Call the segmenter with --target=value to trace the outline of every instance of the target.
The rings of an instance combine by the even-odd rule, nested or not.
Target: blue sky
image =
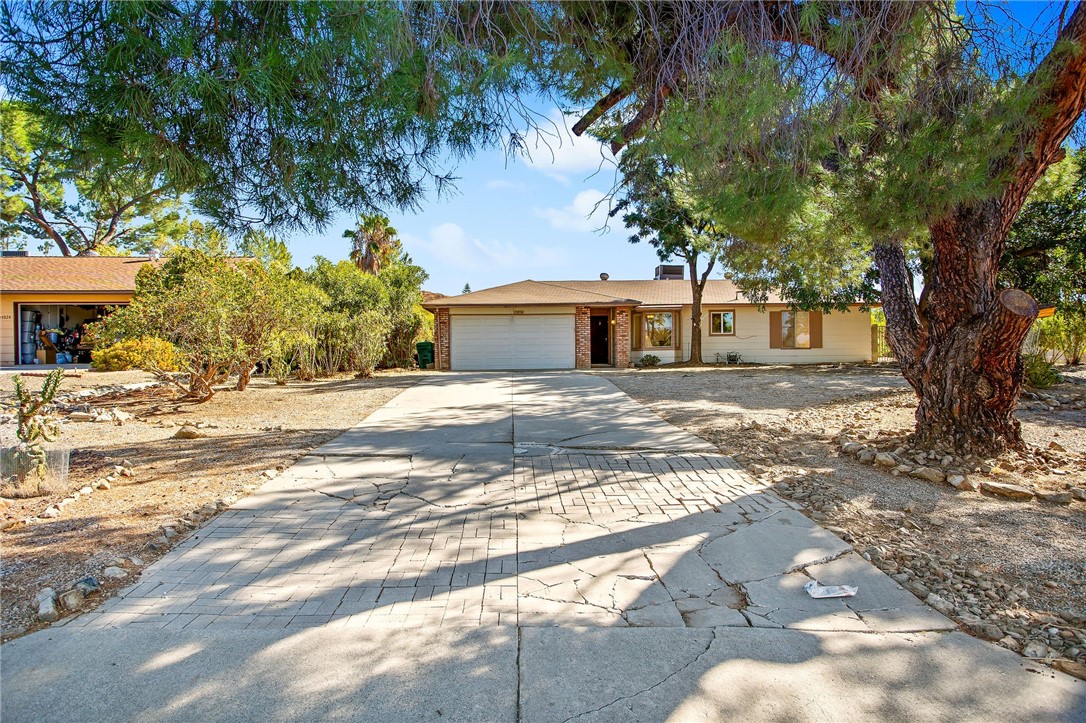
[[[556,108],[549,113],[556,135],[532,142],[531,158],[509,158],[500,150],[489,150],[456,166],[457,194],[449,199],[429,195],[418,213],[394,211],[388,213],[409,254],[431,274],[426,290],[458,295],[466,282],[475,290],[526,279],[594,279],[603,271],[615,279],[649,279],[659,261],[654,250],[646,244],[630,244],[620,218],[608,218],[607,196],[617,180],[614,159],[607,149],[592,137],[574,137],[568,130],[578,117],[564,118]],[[1059,15],[1059,3],[1013,2],[1003,6],[984,5],[1012,44],[1017,33],[1053,35],[1052,21]],[[354,225],[354,217],[345,213],[323,232],[293,234],[288,240],[296,264],[308,266],[315,254],[334,260],[346,258],[349,243],[340,237],[343,230]],[[971,3],[959,3],[959,10],[969,13],[975,9]]]
[[[606,271],[614,279],[649,279],[659,261],[654,250],[646,244],[631,245],[620,218],[608,218],[608,195],[617,180],[614,157],[595,138],[573,136],[568,129],[576,119],[565,121],[556,108],[549,113],[553,126],[546,136],[540,135],[529,140],[530,157],[509,157],[500,149],[487,150],[456,167],[456,194],[442,199],[430,193],[418,213],[393,211],[388,214],[410,256],[431,274],[426,290],[459,295],[466,282],[475,290],[526,279],[591,279]],[[296,264],[307,267],[315,254],[334,260],[346,258],[349,247],[341,232],[354,224],[354,217],[344,213],[323,232],[297,233],[287,239]]]

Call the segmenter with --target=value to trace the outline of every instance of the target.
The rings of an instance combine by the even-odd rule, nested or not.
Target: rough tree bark
[[[1022,134],[1006,159],[992,165],[993,176],[1010,178],[1001,195],[991,199],[960,205],[929,225],[933,255],[920,304],[913,297],[913,281],[900,243],[890,238],[875,245],[875,260],[880,273],[888,341],[919,400],[914,438],[918,445],[986,456],[1022,446],[1020,425],[1013,415],[1023,384],[1021,348],[1038,311],[1038,303],[1022,290],[997,288],[997,278],[1008,232],[1034,184],[1049,166],[1063,157],[1062,144],[1086,107],[1086,5],[1078,5],[1060,34],[1058,41],[1031,78],[1042,90],[1031,114],[1038,121]]]
[[[1021,345],[1036,314],[1036,302],[1022,291],[997,289],[996,280],[1007,233],[1035,182],[1062,154],[1061,146],[1086,107],[1086,4],[1078,3],[1060,30],[1055,44],[1026,82],[1038,91],[1029,116],[1006,156],[989,165],[990,178],[1005,181],[1004,191],[995,198],[964,203],[929,224],[933,255],[920,305],[913,296],[912,280],[900,242],[886,238],[876,244],[875,261],[881,273],[888,339],[918,397],[916,437],[922,445],[987,455],[1021,443],[1019,426],[1012,416],[1022,384]],[[608,93],[574,128],[581,132],[618,103],[632,96],[641,107],[614,140],[613,150],[644,131],[664,105],[672,82],[703,59],[708,38],[728,27],[761,42],[786,42],[807,46],[838,61],[838,72],[858,78],[857,96],[877,106],[881,91],[894,87],[898,65],[881,53],[877,35],[888,38],[905,30],[925,5],[918,3],[866,3],[840,7],[878,24],[871,52],[862,53],[848,43],[825,43],[834,34],[826,28],[814,33],[810,22],[801,17],[808,3],[674,4],[674,23],[701,23],[702,33],[663,32],[672,16],[652,16],[644,45],[659,52],[642,52],[632,61],[640,64],[625,85]],[[834,3],[826,3],[820,21],[831,22]],[[685,43],[659,44],[659,38],[687,38]]]
[[[690,281],[692,294],[691,321],[691,350],[688,365],[703,365],[701,313],[704,288],[717,259],[716,255],[710,255],[705,271],[699,275],[698,270],[698,253],[692,253],[687,258],[687,264],[690,274]]]

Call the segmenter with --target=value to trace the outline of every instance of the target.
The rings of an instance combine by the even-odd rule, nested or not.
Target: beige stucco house
[[[585,369],[597,366],[625,367],[652,353],[665,363],[690,359],[692,293],[689,281],[681,278],[622,281],[601,279],[597,281],[523,281],[466,294],[429,301],[422,305],[435,314],[435,367],[444,370],[527,369]],[[745,363],[804,363],[871,361],[871,314],[857,305],[844,312],[793,311],[779,298],[770,298],[762,308],[746,299],[732,282],[712,279],[706,283],[702,304],[703,359],[708,362],[734,360],[737,354]]]
[[[38,361],[53,362],[53,351],[41,348],[39,331],[57,329],[72,331],[100,317],[107,307],[129,303],[134,292],[136,273],[150,259],[143,257],[57,257],[4,255],[0,259],[0,366],[7,367]],[[89,348],[85,345],[73,345],[71,352],[75,361],[88,361]]]

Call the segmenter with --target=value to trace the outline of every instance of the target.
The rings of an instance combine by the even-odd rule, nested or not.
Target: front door
[[[610,364],[609,316],[600,316],[592,315],[590,325],[590,342],[591,364]]]

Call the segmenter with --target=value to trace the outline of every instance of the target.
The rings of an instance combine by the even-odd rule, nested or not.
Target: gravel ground
[[[894,368],[829,365],[806,367],[744,367],[647,370],[606,374],[615,384],[671,422],[709,440],[740,459],[755,474],[776,482],[779,492],[806,505],[808,514],[839,534],[920,597],[929,596],[969,632],[1036,658],[1043,658],[1081,676],[1086,669],[1086,503],[1054,504],[1038,500],[1014,501],[893,474],[838,452],[841,429],[865,430],[872,439],[908,433],[914,421],[915,396]],[[1046,403],[1029,401],[1018,414],[1027,444],[1044,451],[1054,441],[1063,447],[1061,476],[1039,471],[969,476],[1047,490],[1086,484],[1086,410],[1048,409]],[[1086,370],[1072,369],[1064,382],[1045,394],[1073,399],[1086,393]],[[1010,454],[1007,460],[987,460],[1014,469]]]
[[[179,399],[175,389],[158,387],[97,398],[88,402],[94,410],[117,410],[133,416],[122,423],[64,422],[60,441],[73,448],[68,485],[48,496],[0,500],[0,535],[2,611],[2,631],[5,639],[37,628],[35,594],[49,585],[61,593],[84,576],[97,576],[107,594],[126,583],[102,579],[105,566],[122,566],[131,573],[165,553],[184,533],[214,513],[217,501],[246,494],[266,480],[265,473],[284,468],[308,451],[339,435],[414,383],[425,373],[383,372],[371,380],[335,379],[278,386],[268,380],[256,379],[245,392],[222,390],[208,403],[196,404]],[[71,493],[103,477],[128,460],[134,476],[118,476],[109,490],[99,490],[65,506],[58,518],[28,520]],[[148,381],[142,373],[87,373],[76,379],[65,378],[63,390]],[[173,437],[185,422],[200,426],[198,439],[181,439]],[[10,401],[10,375],[0,375],[0,400]],[[4,445],[14,440],[14,424],[0,425]],[[164,526],[182,533],[168,542],[161,539]]]
[[[154,381],[154,376],[150,373],[138,370],[118,372],[102,372],[82,368],[78,369],[65,369],[64,379],[61,386],[62,391],[68,392],[104,386],[138,383]],[[7,393],[13,391],[13,377],[18,373],[23,379],[30,390],[39,390],[49,371],[30,367],[0,369],[0,398],[7,398]]]

